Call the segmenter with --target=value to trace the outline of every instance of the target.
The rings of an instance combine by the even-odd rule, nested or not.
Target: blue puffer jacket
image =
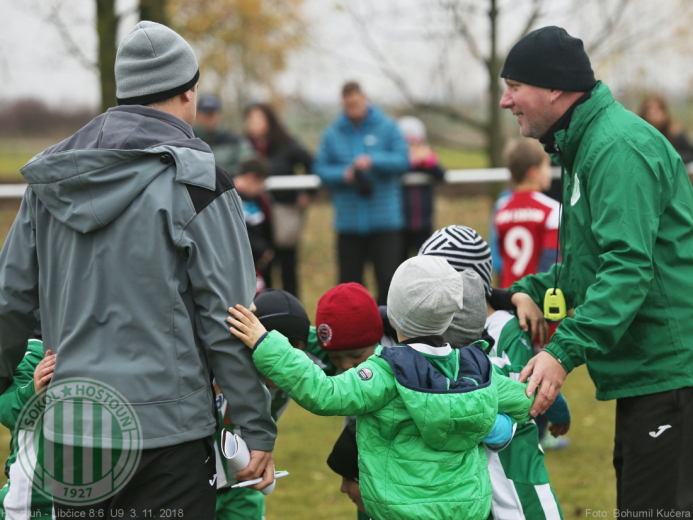
[[[343,114],[324,132],[314,171],[331,190],[336,211],[335,229],[340,233],[365,235],[373,233],[393,231],[403,229],[404,225],[400,176],[409,170],[408,148],[395,122],[371,105],[368,117],[357,127]],[[344,170],[361,154],[367,154],[372,158],[373,168],[364,174],[371,181],[373,189],[369,196],[360,195],[355,186],[344,184]]]

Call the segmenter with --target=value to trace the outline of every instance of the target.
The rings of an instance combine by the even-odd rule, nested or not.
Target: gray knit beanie
[[[449,327],[443,334],[444,341],[455,348],[466,346],[478,340],[482,337],[487,317],[486,291],[484,283],[479,275],[473,269],[468,269],[461,272],[464,286],[463,303],[463,309],[455,314]]]
[[[387,304],[388,317],[393,327],[403,335],[409,338],[430,335],[441,335],[448,329],[455,313],[463,309],[463,279],[461,274],[456,272],[445,259],[429,256],[416,256],[402,263],[396,271],[392,279],[389,290]]]
[[[149,21],[142,21],[136,25],[120,44],[117,54],[115,64],[116,96],[119,105],[146,105],[171,98],[193,88],[199,78],[199,68],[193,49],[181,36],[171,29],[163,25]]]

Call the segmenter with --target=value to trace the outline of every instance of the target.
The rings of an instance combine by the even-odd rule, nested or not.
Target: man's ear
[[[550,89],[550,100],[553,104],[554,103],[563,95],[564,91],[560,90],[556,90]]]
[[[184,103],[190,103],[192,100],[193,94],[193,90],[191,89],[179,95]]]

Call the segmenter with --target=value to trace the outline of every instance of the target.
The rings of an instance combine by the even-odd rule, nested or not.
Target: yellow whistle
[[[565,318],[567,314],[566,302],[563,294],[561,290],[556,288],[549,288],[545,294],[544,307],[544,315],[546,319],[554,321],[559,321]]]

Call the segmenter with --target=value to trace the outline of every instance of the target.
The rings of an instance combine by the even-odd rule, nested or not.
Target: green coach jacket
[[[693,385],[693,188],[680,157],[662,134],[615,101],[608,87],[599,82],[588,100],[576,107],[569,126],[554,135],[558,151],[550,155],[563,169],[563,210],[560,234],[564,261],[545,273],[529,276],[515,283],[512,288],[529,294],[542,307],[546,289],[553,287],[558,273],[558,287],[564,292],[568,306],[575,309],[574,318],[563,320],[546,350],[560,361],[568,372],[585,362],[597,389],[597,399],[604,400],[650,394]]]
[[[491,488],[485,451],[480,444],[493,427],[497,413],[504,413],[519,422],[528,419],[532,400],[525,396],[526,386],[493,372],[492,365],[480,347],[474,345],[450,351],[445,357],[456,368],[453,377],[448,378],[435,368],[429,357],[406,345],[391,347],[378,346],[373,356],[359,366],[331,378],[302,352],[294,349],[280,333],[272,330],[259,344],[253,354],[254,362],[261,373],[272,380],[302,407],[318,415],[356,415],[361,492],[368,515],[378,520],[424,520],[469,519],[486,520],[491,507]]]

